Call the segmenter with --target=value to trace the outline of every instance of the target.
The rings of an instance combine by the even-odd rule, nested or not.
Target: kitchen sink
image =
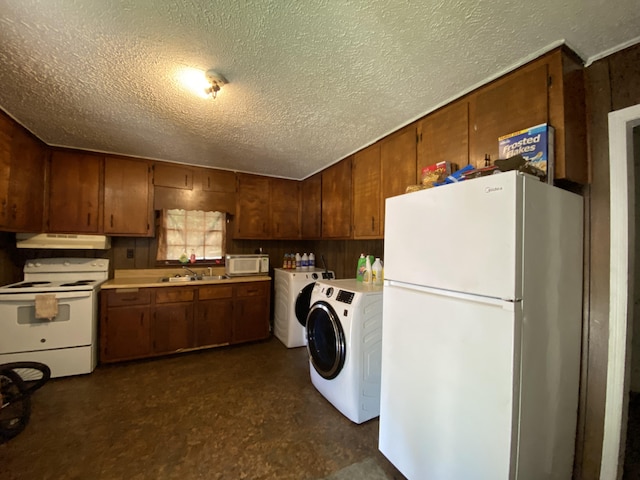
[[[163,277],[159,280],[162,282],[167,282],[171,283],[178,282],[205,281],[218,280],[224,280],[230,278],[226,275],[203,275],[193,276],[185,275],[183,276],[179,276]]]

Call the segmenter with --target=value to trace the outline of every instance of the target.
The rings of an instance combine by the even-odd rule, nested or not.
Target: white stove
[[[98,323],[98,292],[100,284],[108,279],[109,260],[105,259],[79,258],[47,258],[27,261],[24,268],[24,281],[0,287],[0,364],[15,361],[38,361],[46,364],[51,368],[52,378],[93,372],[97,363],[98,349],[97,341]]]

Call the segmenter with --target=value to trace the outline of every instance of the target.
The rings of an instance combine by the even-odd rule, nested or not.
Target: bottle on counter
[[[383,285],[383,267],[382,262],[379,257],[376,257],[374,262],[372,266],[372,283],[375,285]]]
[[[365,253],[362,253],[359,258],[357,263],[356,276],[356,280],[361,282],[363,281],[363,277],[364,271],[366,267],[366,260],[364,254]]]
[[[315,255],[312,253],[310,253],[308,259],[308,264],[309,270],[313,270],[315,267]]]
[[[195,250],[192,249],[191,252],[189,259],[190,263],[193,264],[196,262],[196,257]]]
[[[301,257],[299,253],[296,253],[295,256],[295,267],[293,268],[300,269],[302,268],[302,262]]]
[[[371,262],[370,257],[368,254],[366,257],[365,255],[365,269],[363,273],[363,283],[366,284],[372,284],[372,266]]]
[[[309,265],[308,261],[308,256],[306,252],[302,254],[301,261],[302,270],[308,270]]]

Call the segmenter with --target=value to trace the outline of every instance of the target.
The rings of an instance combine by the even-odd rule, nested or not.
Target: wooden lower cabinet
[[[100,362],[107,363],[163,355],[191,350],[246,342],[268,338],[269,334],[270,294],[270,281],[208,285],[189,287],[175,286],[155,288],[125,289],[106,289],[101,292],[100,319]]]

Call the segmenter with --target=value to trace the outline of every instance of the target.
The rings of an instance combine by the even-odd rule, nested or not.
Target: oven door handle
[[[58,300],[78,299],[90,297],[92,293],[91,291],[70,291],[66,292],[46,292],[32,293],[10,294],[6,294],[0,295],[0,303],[7,302],[35,302],[35,296],[39,294],[54,294]]]

